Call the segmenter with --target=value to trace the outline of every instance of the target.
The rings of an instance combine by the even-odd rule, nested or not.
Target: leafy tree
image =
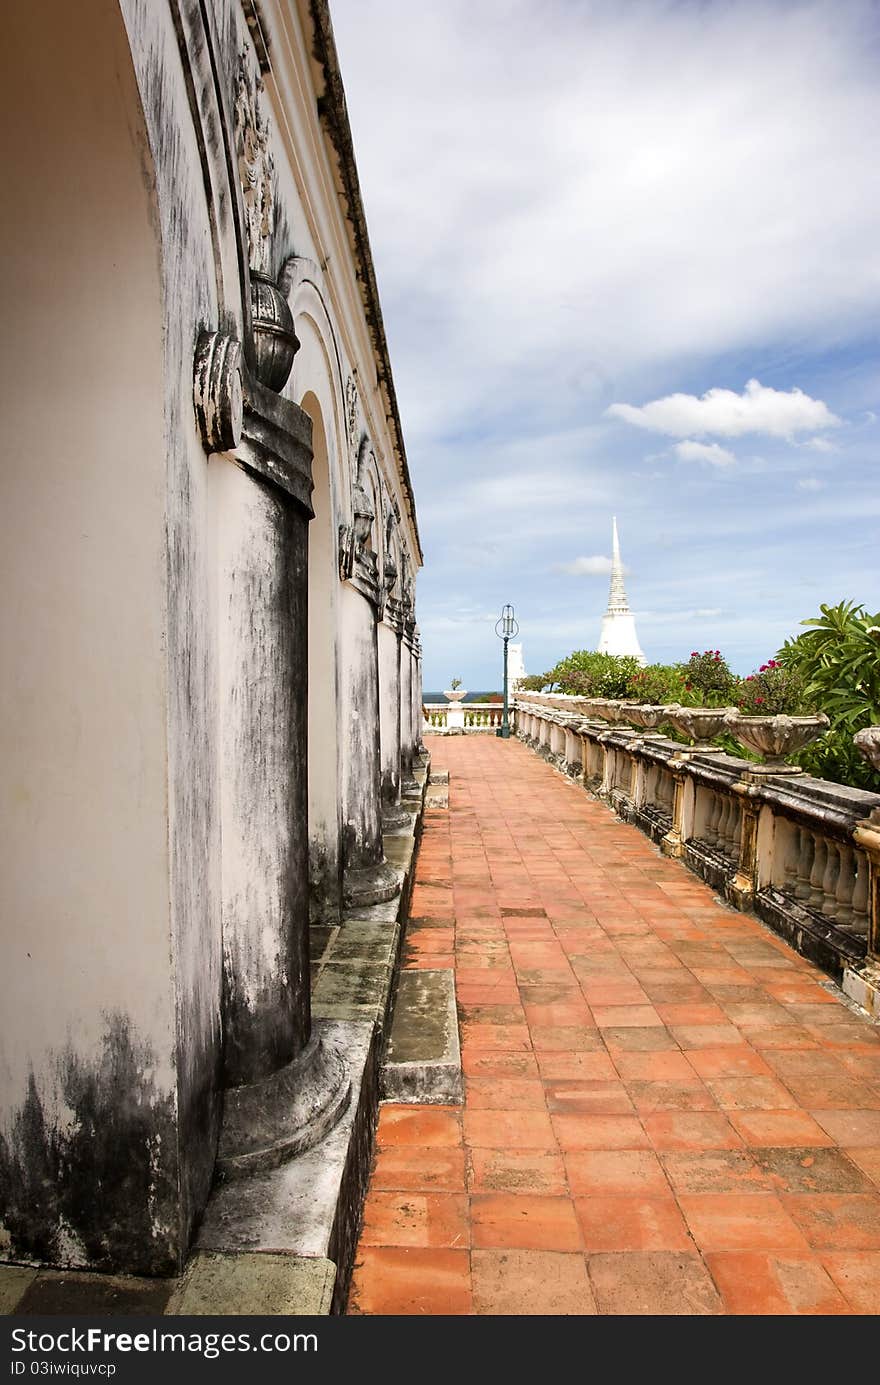
[[[834,606],[820,604],[820,616],[803,621],[804,633],[785,643],[775,657],[783,668],[797,673],[803,679],[805,700],[813,710],[826,712],[832,723],[827,734],[800,752],[797,758],[802,767],[821,777],[880,792],[880,775],[861,757],[851,741],[855,732],[863,727],[880,724],[880,613],[872,614],[855,602],[843,601]]]

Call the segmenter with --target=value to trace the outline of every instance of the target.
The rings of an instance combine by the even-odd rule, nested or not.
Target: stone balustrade
[[[503,704],[491,702],[456,703],[445,702],[441,703],[426,703],[423,707],[423,733],[493,733],[502,726]],[[512,704],[509,711],[509,722],[513,730],[515,713]]]
[[[653,839],[664,853],[678,858],[734,907],[752,912],[835,977],[853,999],[880,1017],[880,796],[716,751],[691,748],[663,735],[597,719],[587,700],[560,694],[516,694],[516,735]]]

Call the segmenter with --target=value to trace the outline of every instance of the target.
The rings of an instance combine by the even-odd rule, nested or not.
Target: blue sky
[[[332,0],[331,5],[426,559],[417,587],[426,690],[441,689],[456,674],[473,690],[498,686],[500,657],[492,626],[505,600],[516,605],[527,670],[539,673],[574,648],[595,647],[607,598],[611,516],[616,513],[640,640],[649,660],[673,661],[698,648],[721,648],[741,673],[763,662],[822,602],[851,598],[880,609],[877,545],[880,495],[880,6],[848,0],[811,4],[540,0]]]

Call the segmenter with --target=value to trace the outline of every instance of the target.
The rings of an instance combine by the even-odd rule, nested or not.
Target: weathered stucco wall
[[[62,8],[20,7],[5,19],[4,130],[22,173],[2,210],[2,268],[9,332],[3,342],[2,627],[6,659],[0,701],[6,739],[0,843],[0,897],[6,930],[0,1009],[0,1256],[164,1274],[178,1268],[212,1183],[225,1086],[252,1079],[298,1052],[308,1039],[308,875],[338,917],[343,858],[363,866],[381,861],[379,676],[374,583],[384,581],[382,541],[386,510],[396,513],[410,574],[421,561],[404,456],[390,420],[384,337],[367,297],[350,170],[340,155],[338,106],[333,138],[318,115],[323,79],[311,0],[261,5],[263,43],[255,44],[241,0],[87,0]],[[193,363],[201,333],[223,333],[240,345],[246,376],[255,370],[248,267],[253,257],[241,140],[261,145],[270,197],[260,256],[290,302],[302,345],[283,396],[305,407],[315,438],[314,538],[309,542],[308,502],[264,474],[255,440],[209,445],[193,411]],[[369,454],[373,560],[358,558],[352,500],[365,447]],[[256,426],[283,431],[293,413],[264,404]],[[387,716],[386,764],[397,757]]]
[[[166,798],[165,433],[161,256],[151,164],[125,30],[114,8],[89,1],[56,13],[50,46],[37,7],[20,7],[5,20],[4,132],[22,174],[4,206],[1,261],[8,330],[3,336],[2,601],[4,770],[0,907],[7,928],[0,980],[2,1125],[0,1238],[22,1255],[102,1263],[115,1257],[120,1239],[142,1238],[144,1267],[167,1267],[176,1239],[174,994],[169,965],[169,888]],[[105,1189],[100,1213],[90,1206],[90,1186],[100,1175]]]

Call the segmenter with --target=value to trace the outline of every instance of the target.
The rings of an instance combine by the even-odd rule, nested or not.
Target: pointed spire
[[[613,517],[612,552],[612,566],[608,606],[607,610],[608,614],[628,613],[629,609],[624,584],[624,571],[621,558],[616,517]]]
[[[647,662],[638,641],[634,618],[629,607],[624,584],[624,570],[621,556],[616,517],[612,519],[612,564],[608,606],[602,622],[598,651],[620,656],[630,656],[638,659],[641,664]]]

